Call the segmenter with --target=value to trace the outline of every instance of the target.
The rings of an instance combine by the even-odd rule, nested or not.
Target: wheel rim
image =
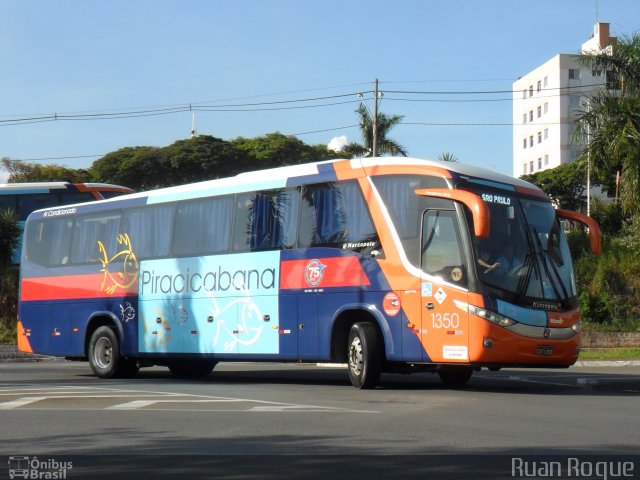
[[[349,350],[349,366],[351,370],[355,375],[360,376],[362,372],[363,358],[363,352],[362,343],[359,337],[355,337],[352,341]]]
[[[94,355],[94,360],[96,365],[100,368],[108,368],[112,362],[113,356],[113,347],[109,339],[102,336],[95,344]]]

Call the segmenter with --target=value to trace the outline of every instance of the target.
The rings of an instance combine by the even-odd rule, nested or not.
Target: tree
[[[171,184],[171,172],[167,165],[167,161],[162,154],[162,149],[154,147],[144,146],[140,147],[127,147],[114,151],[95,161],[89,169],[93,180],[97,182],[105,182],[125,186],[140,191],[148,190]]]
[[[163,154],[168,162],[168,167],[171,171],[170,180],[173,185],[189,183],[220,178],[236,174],[246,169],[248,161],[244,152],[233,143],[222,139],[207,135],[201,135],[185,140],[180,140],[167,147],[162,148]]]
[[[50,164],[46,165],[26,162],[5,157],[1,159],[2,166],[9,172],[8,182],[12,183],[29,182],[45,182],[64,181],[74,183],[80,183],[89,181],[90,177],[90,173],[84,169],[74,169],[55,164]]]
[[[592,163],[598,181],[608,190],[612,189],[616,171],[621,171],[621,200],[624,211],[629,214],[640,215],[640,34],[634,34],[631,38],[623,37],[613,47],[611,55],[605,53],[583,55],[582,61],[592,67],[605,72],[607,76],[607,89],[599,91],[589,99],[588,106],[579,118],[577,134],[587,138],[589,143],[581,158]]]
[[[583,196],[586,189],[585,183],[586,173],[585,163],[577,161],[551,169],[544,170],[531,174],[521,176],[522,179],[536,185],[542,189],[558,207],[571,210],[581,210],[585,203]]]
[[[338,158],[339,154],[322,145],[311,146],[306,144],[294,136],[289,136],[276,132],[265,136],[248,139],[241,137],[236,138],[233,143],[247,158],[247,164],[242,167],[247,170],[263,169],[295,164],[314,162],[329,159]]]
[[[407,156],[407,150],[396,142],[388,137],[389,131],[401,122],[404,117],[401,115],[387,115],[378,111],[377,118],[377,154],[382,155]],[[372,156],[373,148],[373,119],[365,105],[361,103],[356,111],[360,118],[359,126],[363,140],[363,144],[351,143],[344,148],[342,153],[348,154],[352,156],[361,156],[368,157]]]

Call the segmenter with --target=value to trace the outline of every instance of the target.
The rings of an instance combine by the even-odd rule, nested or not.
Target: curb
[[[7,344],[0,344],[0,363],[15,363],[24,362],[22,363],[48,361],[61,360],[60,358],[24,352],[20,352],[17,347],[17,345]]]

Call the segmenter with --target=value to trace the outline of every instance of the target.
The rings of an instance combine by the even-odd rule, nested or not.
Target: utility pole
[[[378,119],[378,79],[376,78],[374,82],[374,100],[373,123],[373,133],[372,152],[372,156],[375,157],[377,156],[377,141]]]

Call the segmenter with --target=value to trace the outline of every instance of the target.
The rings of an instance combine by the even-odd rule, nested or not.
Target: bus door
[[[421,239],[421,268],[425,274],[421,282],[422,318],[422,327],[419,331],[423,348],[424,361],[437,362],[469,362],[468,347],[469,336],[468,325],[468,313],[463,309],[467,302],[468,270],[456,211],[452,209],[428,209],[423,213]]]

